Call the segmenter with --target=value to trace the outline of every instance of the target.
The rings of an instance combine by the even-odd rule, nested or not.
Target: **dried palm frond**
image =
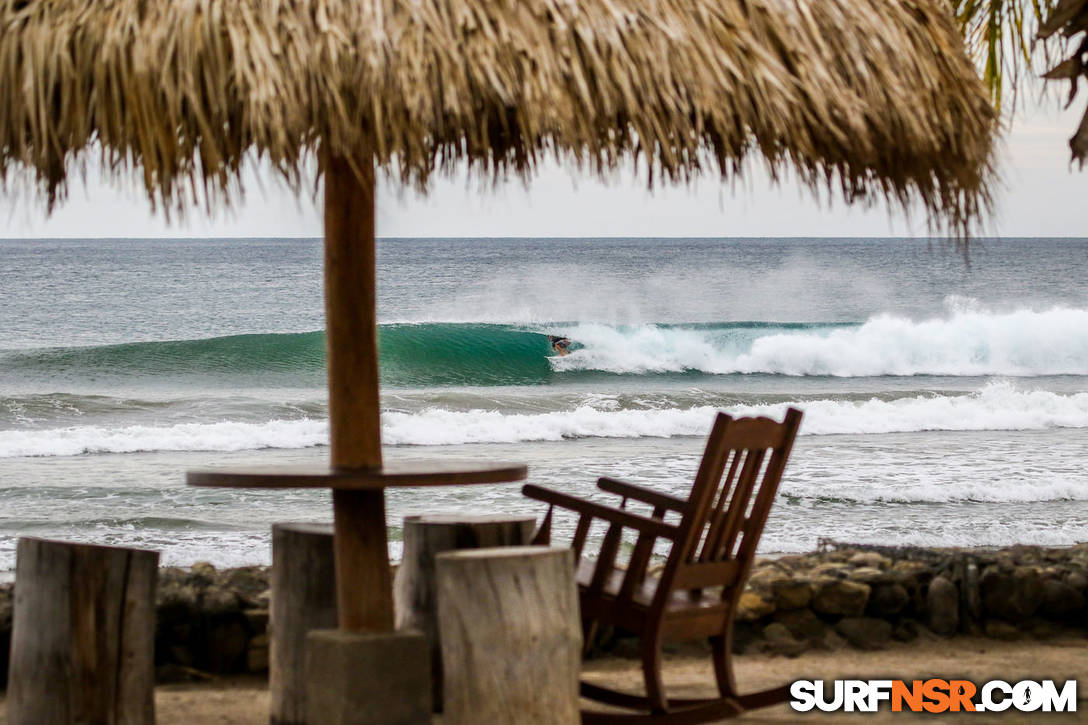
[[[951,0],[954,16],[963,33],[969,54],[976,61],[995,106],[1000,113],[1004,105],[1005,90],[1011,89],[1013,97],[1012,109],[1016,106],[1015,101],[1025,75],[1033,70],[1037,62],[1049,63],[1051,48],[1045,44],[1038,46],[1032,41],[1036,32],[1053,7],[1055,0]]]
[[[1067,80],[1071,83],[1067,106],[1071,105],[1078,92],[1078,83],[1081,78],[1088,79],[1088,0],[1060,0],[1040,28],[1038,36],[1042,41],[1048,39],[1060,32],[1068,42],[1068,46],[1076,50],[1042,76],[1048,80]],[[1073,158],[1082,169],[1088,156],[1088,111],[1087,109],[1076,131],[1069,142]]]
[[[320,146],[380,166],[404,181],[425,185],[432,173],[460,160],[491,175],[529,174],[544,154],[563,155],[599,173],[613,169],[625,156],[642,156],[651,170],[651,180],[687,181],[710,160],[722,177],[739,171],[754,153],[763,157],[774,175],[791,166],[813,190],[838,186],[851,201],[920,202],[937,224],[961,228],[985,206],[995,124],[993,113],[944,0],[322,0],[0,0],[0,178],[7,181],[18,167],[30,167],[50,204],[62,193],[74,162],[97,147],[116,174],[138,169],[152,201],[181,210],[204,189],[210,199],[226,201],[244,158],[253,152],[268,159],[295,188],[302,186],[302,159]]]

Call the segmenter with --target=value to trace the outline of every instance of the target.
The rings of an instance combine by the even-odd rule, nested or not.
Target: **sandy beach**
[[[795,679],[882,678],[906,679],[936,677],[968,679],[978,683],[997,678],[1012,682],[1024,679],[1078,679],[1078,713],[1069,714],[944,714],[941,722],[1001,723],[1037,723],[1041,717],[1057,722],[1088,722],[1088,639],[1067,636],[1046,641],[1001,642],[972,636],[949,639],[927,638],[908,644],[898,644],[877,652],[840,651],[807,653],[794,659],[769,655],[737,655],[736,664],[737,681],[743,690],[769,687]],[[268,721],[268,691],[265,677],[224,677],[207,683],[166,685],[156,688],[156,721],[162,725],[266,725]],[[713,695],[713,676],[706,656],[674,655],[667,658],[665,676],[670,693],[676,696]],[[770,723],[832,722],[856,722],[863,718],[878,722],[910,721],[922,717],[904,713],[852,714],[796,713],[786,705],[746,714],[745,720]],[[616,686],[637,688],[641,681],[636,661],[628,659],[607,658],[588,661],[584,669],[589,678]],[[6,724],[6,702],[0,695],[0,725]]]

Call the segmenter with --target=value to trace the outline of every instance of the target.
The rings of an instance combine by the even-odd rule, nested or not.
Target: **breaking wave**
[[[929,431],[1042,430],[1057,428],[1088,428],[1088,393],[1061,394],[1045,391],[1022,390],[1007,382],[996,382],[970,394],[920,394],[891,399],[847,400],[823,399],[732,406],[727,411],[735,415],[769,415],[779,418],[790,404],[802,408],[806,414],[801,433],[806,435],[865,434]],[[442,408],[383,413],[383,439],[387,445],[434,445],[550,441],[579,438],[638,438],[706,435],[717,407],[694,406],[659,409],[615,409],[604,401],[589,401],[568,410],[538,413],[519,413],[480,409],[455,411]],[[69,456],[90,453],[123,453],[147,451],[234,451],[267,448],[301,448],[324,445],[328,436],[326,420],[307,418],[253,422],[184,423],[168,426],[74,426],[44,430],[0,430],[0,458],[28,456]]]

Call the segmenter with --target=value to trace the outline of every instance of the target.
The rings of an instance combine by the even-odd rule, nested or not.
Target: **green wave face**
[[[251,334],[192,340],[145,342],[100,346],[41,349],[0,353],[0,380],[16,378],[84,383],[127,381],[174,383],[187,381],[207,385],[263,384],[272,386],[313,387],[321,385],[325,375],[325,341],[323,332],[280,334]]]
[[[0,352],[0,379],[23,379],[77,382],[154,381],[177,383],[287,387],[322,387],[325,382],[325,333],[311,333],[252,334],[192,340],[131,343],[105,346],[58,348]],[[499,324],[385,324],[378,329],[382,383],[393,388],[453,385],[514,385],[546,383],[553,374],[548,358],[552,351],[546,335]]]
[[[508,325],[431,323],[382,325],[379,330],[381,378],[384,384],[397,387],[448,385],[530,385],[547,383],[554,375],[549,359],[552,350],[546,334]]]
[[[737,356],[745,354],[758,338],[785,334],[822,335],[841,325],[731,322],[714,324],[605,325],[594,323],[552,323],[531,328],[514,325],[465,323],[412,323],[386,324],[379,326],[379,349],[382,384],[394,388],[461,386],[541,385],[553,382],[639,375],[693,376],[744,373],[734,365]],[[325,386],[325,335],[321,332],[252,334],[192,340],[130,343],[106,346],[54,348],[0,352],[0,382],[21,384],[30,380],[57,391],[59,383],[83,385],[140,383],[153,386],[320,388]],[[548,338],[549,334],[567,336],[574,341],[567,357],[557,357]]]

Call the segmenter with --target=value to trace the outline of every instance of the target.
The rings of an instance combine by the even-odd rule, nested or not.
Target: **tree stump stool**
[[[306,697],[307,687],[306,660],[307,636],[311,630],[335,628],[337,623],[332,525],[326,524],[279,523],[272,526],[273,566],[271,580],[271,601],[270,624],[271,639],[269,684],[271,725],[305,725],[307,721]]]
[[[443,553],[437,556],[438,623],[442,633],[441,648],[445,674],[443,722],[447,725],[468,725],[476,723],[548,723],[571,725],[579,722],[579,682],[582,636],[571,549],[529,546]]]
[[[436,601],[435,558],[439,553],[456,550],[525,545],[531,541],[535,527],[535,517],[449,515],[406,516],[403,523],[403,557],[395,578],[394,591],[397,630],[412,629],[422,632],[428,641],[432,663],[432,702],[436,712],[442,710],[442,665]]]
[[[151,551],[23,538],[18,540],[11,657],[7,693],[7,724],[20,725],[94,723],[104,725],[153,725],[155,598],[159,553]]]

